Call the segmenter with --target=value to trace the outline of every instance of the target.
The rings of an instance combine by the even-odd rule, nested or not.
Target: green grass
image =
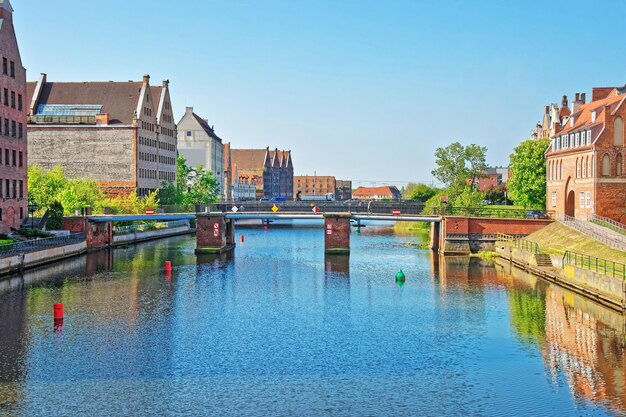
[[[586,235],[572,229],[557,222],[555,222],[529,235],[526,239],[538,244],[542,252],[561,256],[568,250],[583,254],[614,261],[622,263],[626,263],[626,252],[612,248]]]

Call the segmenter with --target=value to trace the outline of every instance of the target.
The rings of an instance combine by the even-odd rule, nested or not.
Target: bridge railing
[[[509,218],[524,219],[554,219],[554,212],[543,210],[532,210],[509,208],[493,208],[488,206],[480,207],[456,207],[451,206],[443,208],[446,215],[456,216],[479,217]]]
[[[33,252],[49,248],[67,245],[80,242],[85,240],[86,235],[83,231],[82,233],[72,233],[67,236],[58,236],[47,238],[37,239],[12,243],[10,244],[0,245],[0,257],[6,257],[24,253]]]
[[[499,233],[495,235],[497,241],[503,241],[510,245],[515,247],[519,249],[525,250],[536,254],[540,253],[540,249],[539,245],[535,242],[520,237]]]
[[[270,202],[250,201],[248,202],[219,202],[214,205],[217,211],[228,212],[232,212],[235,206],[237,212],[272,212],[275,205],[279,212],[311,212],[315,207],[317,212],[321,213],[330,212],[351,212],[357,214],[400,214],[417,215],[424,214],[424,203],[413,201],[372,201],[371,203],[367,201],[352,201],[348,202],[340,201],[296,201]]]
[[[563,264],[569,264],[581,268],[597,272],[602,274],[625,279],[626,277],[626,264],[613,261],[588,255],[582,254],[567,250],[563,257]]]
[[[170,228],[182,226],[189,226],[189,220],[174,220],[176,221],[160,222],[153,222],[149,224],[147,223],[129,225],[121,226],[113,226],[113,235],[119,235],[152,230]]]

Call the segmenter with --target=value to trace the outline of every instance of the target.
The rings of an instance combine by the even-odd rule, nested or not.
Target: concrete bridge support
[[[230,251],[235,248],[234,235],[234,221],[225,217],[224,213],[198,213],[196,219],[196,247],[195,254],[210,253],[222,253]]]
[[[441,223],[437,222],[433,222],[431,223],[430,234],[430,242],[429,246],[431,250],[435,251],[439,251],[440,237],[441,227]]]
[[[330,254],[338,254],[349,255],[350,251],[350,213],[324,213],[325,253]]]

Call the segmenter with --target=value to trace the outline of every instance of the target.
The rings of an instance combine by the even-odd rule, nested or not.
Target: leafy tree
[[[67,187],[68,180],[64,175],[63,168],[59,165],[44,173],[42,166],[35,164],[29,166],[27,171],[28,179],[28,191],[29,195],[39,207],[44,209],[50,207],[54,202],[58,201],[58,194]]]
[[[209,204],[217,201],[219,194],[219,183],[210,171],[203,170],[202,165],[198,165],[195,169],[188,170],[186,185],[186,192],[183,193],[182,204]]]
[[[549,139],[540,139],[538,140],[528,140],[524,141],[518,145],[510,156],[510,177],[507,183],[510,199],[514,201],[516,204],[525,208],[544,208],[546,201],[546,166],[544,153],[549,145]]]
[[[420,201],[424,202],[428,200],[435,195],[439,190],[435,188],[422,183],[414,184],[414,185],[410,194],[409,193],[409,198],[412,200]]]
[[[487,148],[473,144],[466,146],[461,145],[459,142],[455,142],[444,148],[437,148],[435,155],[437,168],[432,170],[432,174],[448,188],[448,190],[454,193],[459,193],[466,187],[468,178],[470,181],[472,191],[477,180],[487,168],[486,159],[486,154]]]
[[[85,207],[89,207],[94,208],[105,199],[104,194],[95,181],[91,179],[81,178],[79,179],[71,179],[67,181],[66,187],[57,193],[56,198],[62,205],[66,214],[72,214],[78,209]]]
[[[485,192],[485,199],[489,201],[492,204],[503,204],[506,202],[505,195],[506,189],[504,186],[498,187],[490,186]]]
[[[48,217],[46,224],[46,228],[49,230],[58,230],[63,229],[63,218],[64,210],[62,205],[58,202],[53,202],[49,208]]]

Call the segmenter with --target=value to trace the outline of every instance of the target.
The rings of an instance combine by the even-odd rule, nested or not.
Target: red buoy
[[[264,231],[268,231],[268,227],[266,224],[264,227]]]
[[[64,316],[64,305],[60,303],[56,303],[58,304],[54,304],[54,311],[53,316],[55,320],[63,320]]]
[[[171,261],[165,261],[165,271],[170,271],[170,273],[172,269],[171,262]]]
[[[241,235],[240,238],[240,242],[243,243],[244,243],[244,235]]]

